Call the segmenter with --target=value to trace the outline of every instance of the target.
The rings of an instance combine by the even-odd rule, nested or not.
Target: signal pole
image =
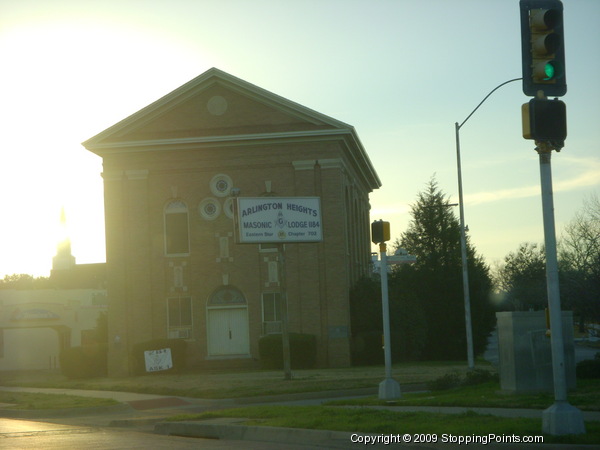
[[[380,270],[382,297],[382,308],[383,320],[384,342],[385,378],[379,385],[379,399],[384,400],[396,400],[401,396],[399,383],[392,378],[391,357],[391,345],[388,288],[387,271],[387,247],[386,243],[390,238],[390,224],[381,220],[372,222],[372,240],[375,244],[379,244],[380,256]]]
[[[539,155],[546,265],[546,276],[551,335],[552,366],[555,401],[553,405],[545,410],[542,415],[542,432],[554,435],[579,434],[585,433],[585,427],[581,411],[567,402],[566,373],[558,272],[551,169],[551,150],[561,151],[566,137],[566,105],[557,99],[550,101],[545,96],[564,96],[567,91],[565,68],[563,8],[561,0],[520,0],[523,85],[524,95],[537,97],[522,106],[523,138],[535,140],[536,150]]]
[[[549,143],[537,142],[536,150],[539,155],[545,246],[548,302],[550,317],[552,362],[555,403],[544,411],[542,417],[542,431],[549,434],[557,435],[585,433],[585,427],[581,411],[568,403],[567,398],[564,346],[558,272],[554,214],[551,166],[551,154],[553,147]]]

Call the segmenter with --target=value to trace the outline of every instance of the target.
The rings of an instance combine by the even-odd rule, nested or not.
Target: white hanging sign
[[[237,218],[239,243],[287,243],[320,242],[322,238],[322,219],[319,197],[291,197],[287,198],[273,197],[238,197],[237,202]]]

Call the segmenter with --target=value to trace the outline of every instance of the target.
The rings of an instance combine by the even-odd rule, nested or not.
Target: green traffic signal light
[[[543,80],[551,80],[554,78],[555,74],[555,68],[552,62],[547,62],[545,65],[544,71],[546,76]]]
[[[564,72],[561,64],[557,61],[552,61],[548,61],[545,65],[544,72],[546,76],[544,80],[548,81],[553,80],[564,77]]]
[[[543,87],[543,83],[552,82],[557,83],[564,76],[564,72],[559,61],[553,60],[543,60],[539,61],[534,61],[531,72],[531,79]]]
[[[548,96],[560,96],[566,93],[563,14],[563,6],[560,0],[520,0],[522,49],[523,91],[526,95],[535,96],[541,90]]]

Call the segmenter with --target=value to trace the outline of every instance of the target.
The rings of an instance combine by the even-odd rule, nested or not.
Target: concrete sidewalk
[[[348,448],[357,446],[350,440],[358,435],[371,435],[371,433],[356,433],[255,426],[243,426],[244,419],[219,419],[196,421],[166,422],[166,418],[185,413],[197,413],[247,405],[319,405],[336,398],[353,398],[377,394],[375,389],[282,395],[253,398],[227,399],[204,399],[124,392],[71,389],[0,387],[0,390],[16,392],[35,392],[51,394],[64,394],[87,397],[110,398],[118,402],[116,406],[89,408],[76,408],[68,410],[28,410],[0,409],[0,416],[7,418],[26,418],[82,426],[135,428],[144,431],[172,435],[218,439],[226,439],[308,444],[315,447],[336,448]],[[366,408],[382,409],[400,412],[423,412],[449,414],[461,414],[470,411],[502,417],[540,419],[541,427],[542,410],[523,409],[462,407],[371,406]],[[583,415],[585,421],[600,421],[600,412],[585,411]],[[447,443],[440,446],[429,444],[414,446],[402,443],[403,448],[449,448]],[[549,450],[555,448],[578,448],[574,446],[559,446],[544,444],[542,448]],[[485,449],[495,448],[495,444],[486,444]],[[527,448],[538,448],[537,444],[527,444]],[[368,447],[382,448],[388,445],[381,444]],[[504,449],[508,444],[501,444]]]

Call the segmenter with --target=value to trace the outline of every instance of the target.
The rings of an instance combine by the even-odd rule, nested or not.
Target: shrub
[[[483,369],[475,369],[466,372],[464,379],[462,379],[459,373],[455,371],[446,374],[427,383],[427,389],[432,390],[444,390],[462,386],[470,386],[491,381],[498,381],[499,378],[497,374],[488,371]]]
[[[498,374],[493,373],[489,371],[482,369],[475,369],[467,372],[464,380],[462,384],[466,386],[474,385],[484,383],[490,381],[498,381],[499,379]]]
[[[584,360],[577,363],[576,368],[576,378],[583,379],[596,379],[600,378],[600,351],[593,360]]]
[[[314,367],[316,360],[316,336],[308,334],[289,333],[291,368],[296,369],[306,369]],[[269,334],[259,338],[259,353],[261,362],[264,368],[273,369],[283,369],[282,334]]]
[[[459,386],[461,383],[461,378],[458,372],[450,372],[427,383],[427,389],[433,391],[450,389]]]
[[[177,373],[185,369],[186,363],[186,356],[187,342],[182,339],[156,339],[134,344],[131,351],[132,369],[134,374],[139,375],[147,373]],[[160,350],[163,349],[171,349],[172,366],[170,369],[153,372],[146,372],[145,356],[144,352],[154,350]]]
[[[76,379],[100,377],[107,375],[107,344],[95,344],[95,345],[71,347],[62,350],[59,356],[59,360],[62,374],[68,378],[72,379]]]

